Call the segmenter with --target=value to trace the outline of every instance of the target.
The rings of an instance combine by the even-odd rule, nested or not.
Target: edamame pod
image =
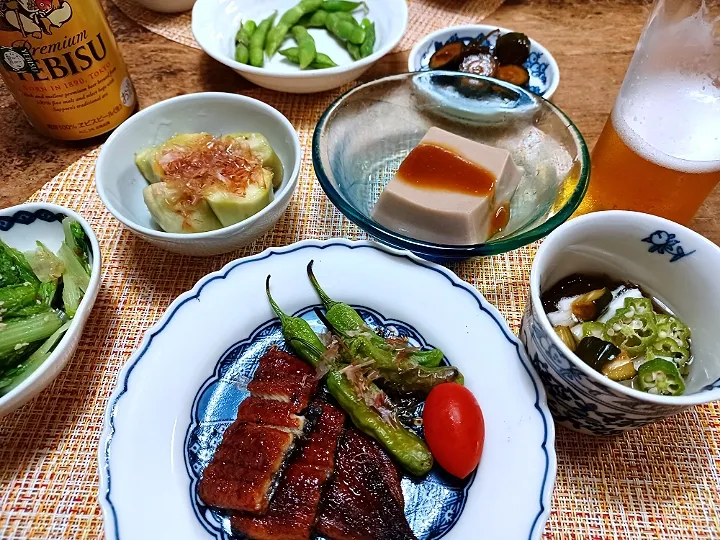
[[[346,48],[350,55],[354,60],[358,60],[361,59],[360,46],[356,44],[348,42],[346,42]]]
[[[362,25],[365,31],[365,39],[360,46],[360,53],[362,58],[369,56],[373,53],[376,39],[375,26],[376,25],[366,18],[362,20]]]
[[[250,39],[257,28],[257,24],[251,20],[242,23],[236,35],[235,42],[236,40],[235,60],[246,65],[249,60],[249,53]]]
[[[314,61],[308,66],[313,69],[324,69],[338,66],[332,59],[323,53],[317,52]],[[287,58],[291,63],[300,64],[300,52],[297,46],[282,50],[281,49],[280,54]]]
[[[345,0],[325,0],[322,4],[320,9],[322,9],[328,12],[351,12],[357,9],[362,6],[367,8],[365,2],[356,2]]]
[[[311,13],[320,8],[323,0],[301,0],[297,5],[284,13],[276,26],[269,31],[265,45],[265,50],[271,58],[279,49],[286,35],[292,27],[296,25],[304,15]]]
[[[301,24],[308,28],[325,28],[328,12],[320,9],[307,16],[303,17]]]
[[[251,65],[257,67],[262,67],[264,63],[264,48],[269,31],[277,15],[277,11],[276,11],[260,23],[255,31],[250,38],[249,47],[249,60]]]
[[[355,44],[361,45],[365,39],[365,30],[357,24],[357,22],[354,23],[340,16],[340,13],[329,13],[326,20],[326,27],[330,32],[343,41],[348,41]]]
[[[296,25],[292,29],[292,34],[298,46],[299,56],[299,64],[301,69],[306,69],[315,60],[317,52],[315,42],[313,38],[303,26]]]

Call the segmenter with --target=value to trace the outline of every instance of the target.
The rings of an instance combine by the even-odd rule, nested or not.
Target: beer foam
[[[626,145],[643,158],[662,167],[686,173],[696,174],[720,171],[720,84],[709,75],[678,73],[667,73],[624,83],[620,95],[612,112],[612,122],[617,133]]]

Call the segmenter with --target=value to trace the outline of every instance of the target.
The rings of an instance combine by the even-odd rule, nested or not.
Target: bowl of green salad
[[[53,381],[74,354],[96,298],[100,283],[101,254],[97,239],[88,222],[72,210],[50,203],[28,203],[0,210],[0,417],[9,414],[36,396]]]

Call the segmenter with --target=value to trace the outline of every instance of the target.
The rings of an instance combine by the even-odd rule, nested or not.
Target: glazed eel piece
[[[291,355],[273,347],[260,360],[252,381],[248,385],[251,396],[240,404],[237,419],[227,428],[212,460],[204,472],[198,488],[199,497],[205,504],[220,509],[259,514],[265,513],[276,489],[286,462],[295,445],[298,438],[306,427],[306,420],[303,414],[317,386],[314,370],[304,362]]]
[[[396,467],[387,454],[377,443],[354,428],[346,430],[338,449],[334,478],[329,485],[323,498],[322,507],[317,524],[317,530],[326,537],[333,540],[411,540],[416,539],[404,515],[404,501],[401,485],[401,479]]]
[[[338,441],[342,433],[345,415],[340,409],[330,404],[317,402],[310,406],[312,410],[319,409],[320,413],[313,430],[309,435],[307,441],[291,459],[267,512],[264,516],[234,515],[230,520],[233,534],[241,538],[251,538],[255,540],[307,540],[311,538],[320,500],[324,486],[332,474],[335,466],[335,454]]]

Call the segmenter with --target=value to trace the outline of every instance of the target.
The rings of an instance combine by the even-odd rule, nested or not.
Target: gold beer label
[[[98,0],[0,0],[0,74],[34,126],[46,135],[62,139],[80,139],[89,138],[114,129],[134,111],[136,103],[134,90],[125,66]]]

